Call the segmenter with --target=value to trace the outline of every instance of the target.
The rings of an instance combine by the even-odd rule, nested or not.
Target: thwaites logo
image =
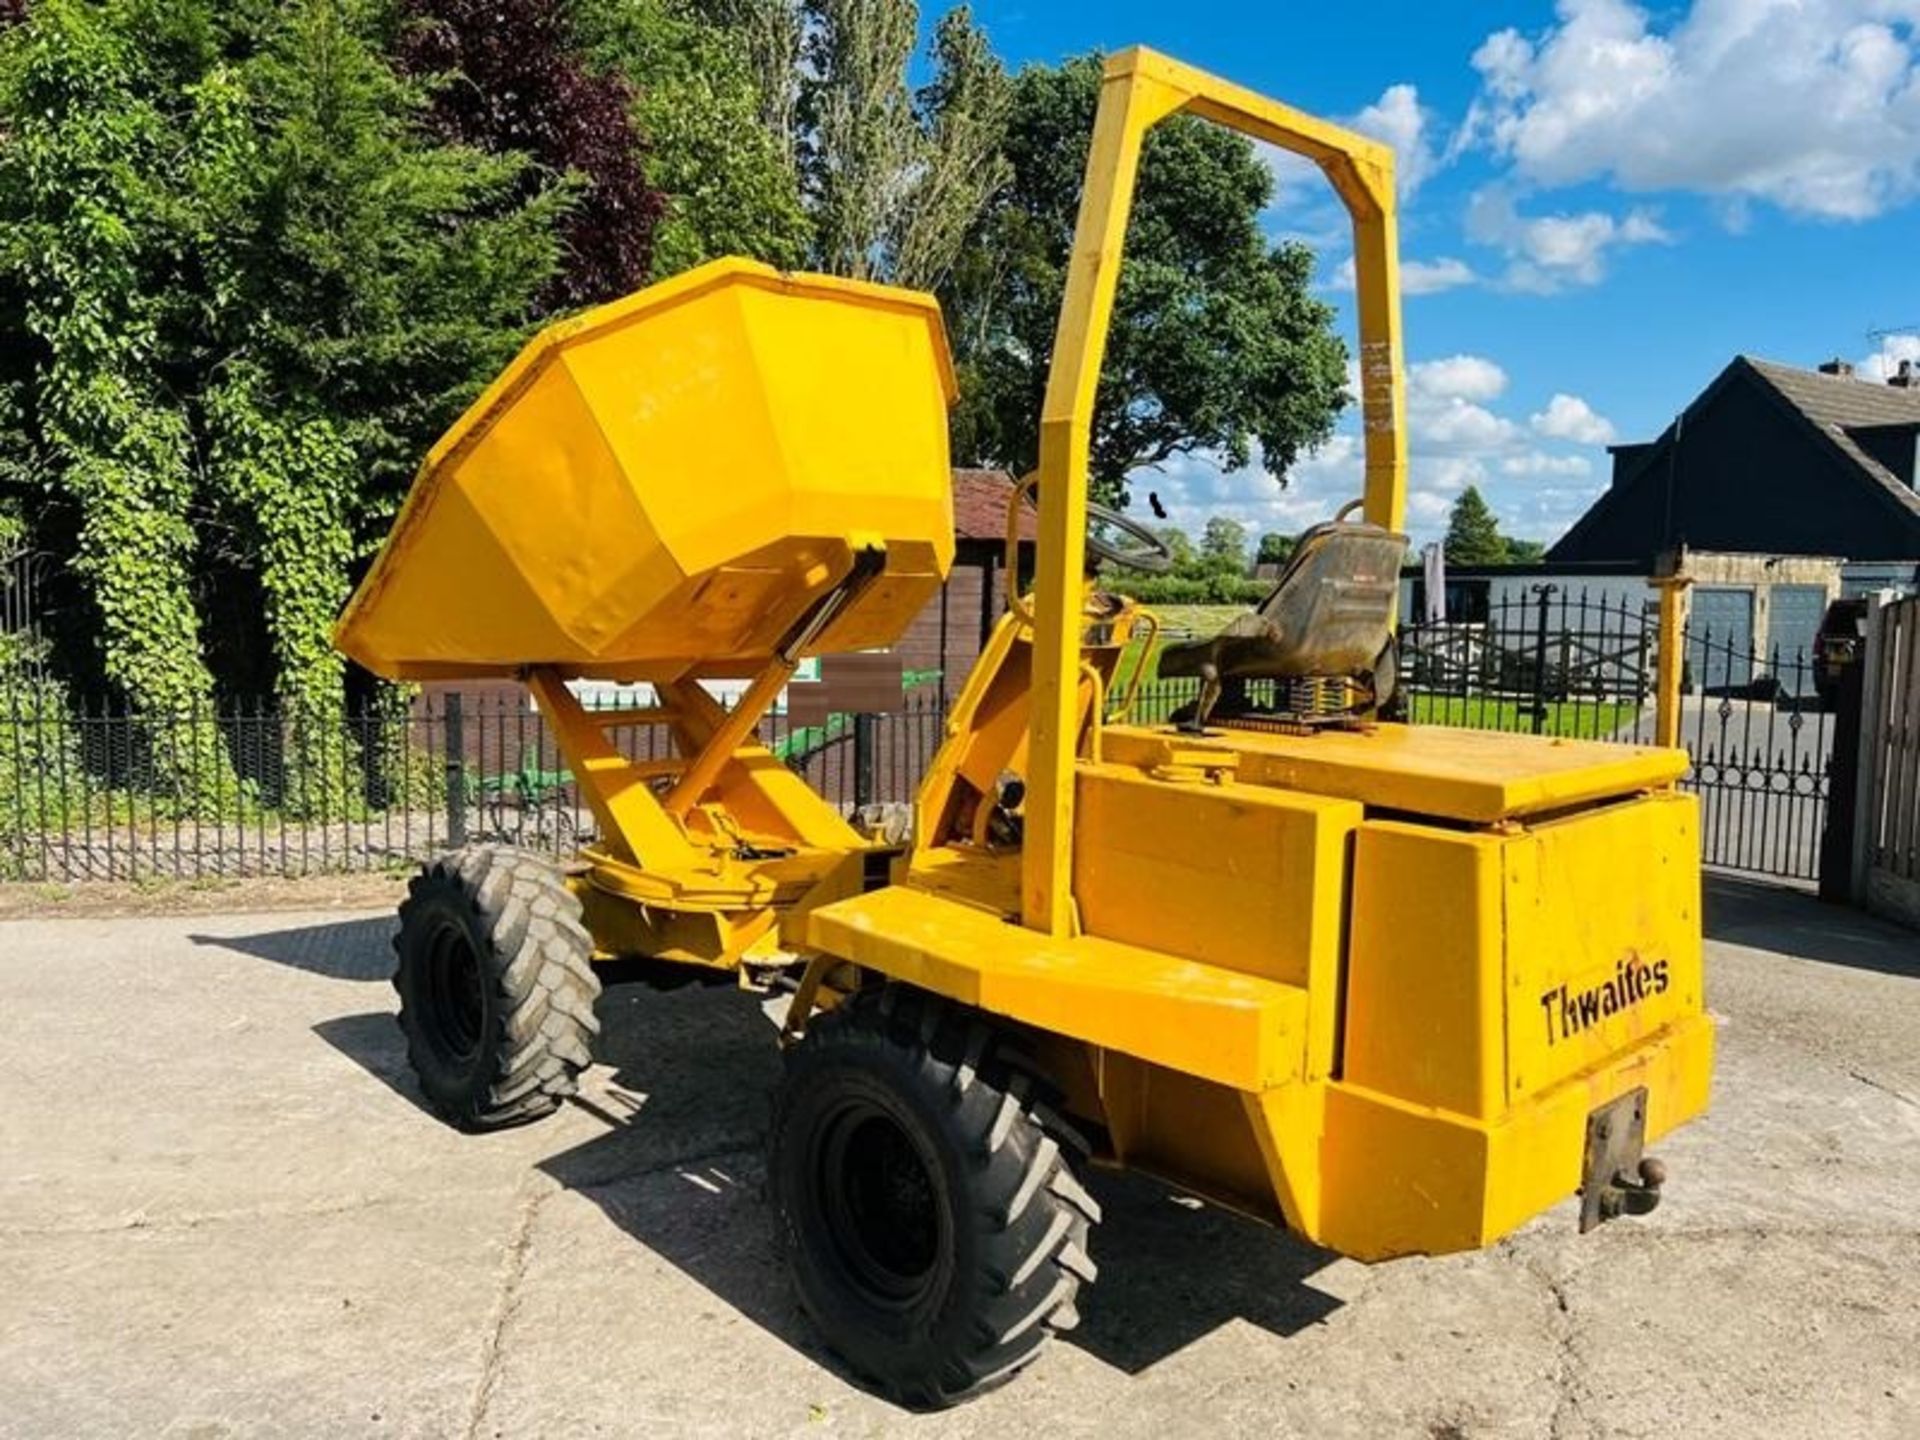
[[[1634,955],[1618,961],[1613,977],[1577,990],[1564,983],[1542,994],[1540,1001],[1549,1045],[1575,1036],[1651,997],[1665,993],[1669,986],[1669,962],[1664,958],[1649,963]]]

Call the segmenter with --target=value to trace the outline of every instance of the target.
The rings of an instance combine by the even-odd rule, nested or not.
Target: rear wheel
[[[591,1044],[600,1027],[593,1008],[601,988],[591,966],[592,941],[580,922],[580,905],[549,861],[505,847],[475,846],[439,858],[416,875],[400,908],[395,987],[402,1003],[398,1021],[407,1040],[409,1060],[432,1108],[463,1129],[484,1131],[548,1115],[576,1088],[578,1075],[591,1061]]]
[[[893,1397],[920,1407],[949,1404],[1010,1374],[1031,1361],[1050,1336],[1077,1324],[1076,1293],[1096,1276],[1088,1239],[1100,1212],[1073,1168],[1084,1147],[1040,1098],[1041,1085],[986,1020],[924,993],[889,986],[817,1019],[791,1053],[770,1136],[769,1188],[801,1301],[836,1353]]]

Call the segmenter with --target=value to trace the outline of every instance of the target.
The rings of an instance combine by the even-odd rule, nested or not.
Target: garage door
[[[1689,685],[1710,694],[1745,688],[1753,679],[1753,641],[1754,591],[1749,587],[1702,587],[1692,590],[1688,651]]]
[[[1827,595],[1824,586],[1776,585],[1770,591],[1768,638],[1766,648],[1768,669],[1787,694],[1809,695],[1814,691],[1812,660],[1816,638],[1827,607]]]

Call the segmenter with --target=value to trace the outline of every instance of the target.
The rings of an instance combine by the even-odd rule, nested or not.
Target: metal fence
[[[0,687],[0,879],[51,882],[302,875],[402,868],[452,846],[487,839],[564,854],[595,836],[595,826],[542,718],[525,697],[509,691],[428,694],[403,707],[319,716],[263,702],[159,716],[114,705],[57,706],[42,687]],[[824,725],[797,727],[774,715],[760,725],[759,738],[841,811],[910,797],[940,740],[944,718],[935,696],[910,696],[901,713],[876,716],[834,716]],[[609,726],[608,735],[632,759],[666,758],[672,742],[657,726]]]
[[[1835,718],[1820,694],[1814,657],[1804,652],[1757,651],[1742,635],[1716,636],[1709,625],[1689,634],[1679,734],[1693,761],[1683,785],[1701,796],[1702,860],[1714,867],[1809,883],[1819,877],[1821,844],[1830,811]]]
[[[1588,591],[1544,583],[1494,600],[1473,620],[1407,626],[1401,633],[1401,674],[1406,718],[1415,722],[1625,741],[1651,742],[1657,669],[1658,604],[1628,591]],[[1829,805],[1834,724],[1813,653],[1753,645],[1746,631],[1721,630],[1702,621],[1683,631],[1680,741],[1693,761],[1682,785],[1701,797],[1702,861],[1717,868],[1797,881],[1816,880]]]
[[[594,837],[594,825],[538,711],[517,691],[428,694],[409,704],[326,718],[258,704],[159,717],[98,705],[70,709],[50,703],[45,687],[0,685],[0,879],[58,882],[305,874],[404,867],[457,843],[497,839],[563,854]],[[1651,740],[1657,667],[1655,611],[1638,596],[1541,588],[1494,604],[1475,620],[1409,626],[1400,634],[1401,717],[1414,722],[1594,739]],[[1705,626],[1687,635],[1680,734],[1694,761],[1683,783],[1702,797],[1703,859],[1713,866],[1797,880],[1815,879],[1828,805],[1833,729],[1808,655],[1756,654],[1742,636],[1719,636]],[[928,686],[893,715],[833,716],[824,725],[797,727],[774,715],[760,725],[761,740],[839,810],[910,801],[944,733],[939,692]],[[1142,684],[1132,718],[1161,724],[1198,692],[1194,680]],[[672,740],[656,726],[612,727],[613,743],[634,759],[666,758]]]
[[[1526,593],[1497,597],[1475,619],[1406,625],[1400,635],[1400,682],[1407,719],[1414,722],[1585,738],[1625,738],[1633,734],[1653,697],[1657,616],[1640,597],[1541,584]]]

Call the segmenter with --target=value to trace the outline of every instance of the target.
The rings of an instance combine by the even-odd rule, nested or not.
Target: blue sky
[[[1037,0],[976,0],[974,12],[1010,65],[1142,42],[1321,115],[1343,119],[1396,144],[1402,177],[1402,259],[1411,282],[1405,303],[1412,451],[1410,527],[1420,540],[1437,534],[1459,489],[1478,483],[1513,535],[1553,540],[1607,483],[1606,440],[1650,438],[1738,352],[1809,365],[1838,355],[1865,367],[1920,351],[1920,0],[1697,0],[1650,7],[1612,0],[1523,3],[1228,3],[1041,3]],[[1143,479],[1191,530],[1224,512],[1259,530],[1292,530],[1324,516],[1359,489],[1352,423],[1329,448],[1295,468],[1284,491],[1258,469],[1226,474],[1200,456]],[[1315,242],[1326,296],[1342,304],[1343,217],[1317,173],[1281,162],[1271,229]]]

